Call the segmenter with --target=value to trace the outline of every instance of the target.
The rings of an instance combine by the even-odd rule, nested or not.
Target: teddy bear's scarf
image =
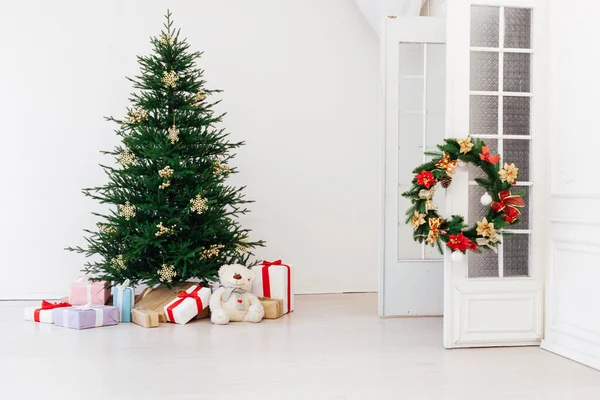
[[[241,288],[229,287],[227,289],[226,287],[221,298],[221,300],[225,301],[229,300],[229,299],[233,293],[234,293],[238,294],[238,300],[240,297],[239,295],[246,293],[245,292],[245,290]]]

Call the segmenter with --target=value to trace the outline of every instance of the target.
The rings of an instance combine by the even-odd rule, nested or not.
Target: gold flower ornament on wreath
[[[525,204],[521,193],[512,191],[512,187],[516,182],[519,170],[514,163],[500,165],[500,156],[491,154],[489,147],[480,139],[474,139],[470,137],[462,139],[445,139],[444,144],[437,146],[440,152],[426,153],[434,158],[413,170],[414,176],[410,190],[401,195],[411,200],[412,205],[407,212],[406,222],[413,226],[413,239],[420,243],[424,242],[436,247],[443,253],[443,243],[452,250],[452,259],[459,262],[468,249],[480,254],[482,248],[497,252],[497,246],[500,242],[502,229],[517,222]],[[447,218],[439,215],[433,198],[438,184],[445,189],[451,185],[452,177],[459,162],[469,163],[480,168],[487,176],[474,180],[487,191],[481,198],[481,204],[490,206],[487,215],[470,227],[465,224],[463,216],[457,215]]]

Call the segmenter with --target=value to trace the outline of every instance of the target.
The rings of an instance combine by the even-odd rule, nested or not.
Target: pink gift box
[[[89,281],[87,277],[81,276],[71,285],[69,293],[69,303],[77,306],[89,304],[98,305],[105,305],[110,294],[109,290],[106,287],[106,281]]]

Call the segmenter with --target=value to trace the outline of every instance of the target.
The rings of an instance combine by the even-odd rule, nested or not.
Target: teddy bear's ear
[[[229,265],[224,265],[222,266],[221,266],[218,272],[219,279],[220,278],[221,278],[224,272],[228,266]]]

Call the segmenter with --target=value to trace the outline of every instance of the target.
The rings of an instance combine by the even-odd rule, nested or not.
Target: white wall
[[[600,9],[598,1],[579,1],[576,8],[571,0],[550,0],[551,10],[550,33],[551,37],[550,88],[552,92],[549,125],[553,151],[550,171],[552,182],[551,205],[551,241],[549,245],[550,265],[548,271],[545,339],[542,347],[591,366],[600,369],[600,234],[600,219],[597,215],[600,204],[600,187],[597,181],[597,150],[600,146],[600,136],[598,132],[598,107],[600,103],[600,82],[597,77],[600,66],[600,56],[596,44],[600,29],[597,19]]]
[[[241,172],[233,182],[248,185],[247,195],[256,201],[246,225],[255,229],[255,237],[267,240],[268,248],[259,251],[259,258],[281,258],[295,265],[297,292],[375,291],[377,275],[379,200],[379,41],[351,0],[324,0],[132,1],[22,0],[3,3],[0,37],[3,56],[0,65],[0,113],[2,142],[0,164],[2,175],[0,250],[0,299],[53,297],[65,294],[70,281],[76,276],[84,257],[63,251],[67,245],[83,244],[81,229],[95,225],[89,211],[101,209],[81,194],[79,189],[106,182],[98,163],[105,160],[97,151],[111,148],[117,141],[112,125],[102,120],[105,115],[123,116],[131,86],[124,78],[138,72],[135,56],[150,51],[149,36],[158,34],[167,6],[194,48],[206,51],[202,63],[210,86],[224,89],[222,109],[228,112],[224,123],[234,139],[248,141],[236,160]]]

